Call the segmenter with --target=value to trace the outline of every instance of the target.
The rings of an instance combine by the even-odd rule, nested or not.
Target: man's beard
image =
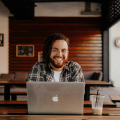
[[[56,68],[62,68],[68,60],[68,57],[66,60],[64,56],[63,58],[63,62],[60,64],[55,62],[57,61],[53,60],[56,58],[54,56],[52,60],[50,57],[50,63]]]

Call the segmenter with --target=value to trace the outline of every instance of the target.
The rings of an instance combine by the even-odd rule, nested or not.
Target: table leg
[[[5,85],[4,88],[4,100],[10,100],[10,85]]]
[[[85,89],[85,101],[89,101],[90,91],[90,86],[87,86],[86,84]]]
[[[11,100],[17,100],[17,95],[11,95]]]

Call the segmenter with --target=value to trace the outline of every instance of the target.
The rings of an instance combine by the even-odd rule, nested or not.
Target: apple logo
[[[52,98],[52,99],[54,102],[58,102],[58,99],[57,95]]]

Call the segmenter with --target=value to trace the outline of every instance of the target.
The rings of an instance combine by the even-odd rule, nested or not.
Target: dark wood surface
[[[116,107],[116,104],[110,101],[103,101],[103,107],[105,108],[106,107],[110,107],[108,108],[112,107]],[[84,107],[91,107],[91,101],[84,101]]]
[[[23,91],[24,92],[18,91],[17,92],[13,91],[15,92],[10,92],[11,98],[11,100],[17,100],[17,96],[19,95],[23,95],[21,96],[26,95],[27,95],[27,92]],[[92,93],[91,91],[90,95],[96,95],[98,93]],[[0,92],[0,95],[4,95],[4,92]]]
[[[98,85],[103,86],[101,85],[106,86],[112,86],[110,85],[112,84],[105,81],[101,81],[91,80],[87,81],[86,79],[85,83],[86,85],[95,86],[100,86]],[[21,85],[26,85],[26,81],[0,81],[0,85],[10,84],[11,85],[17,85],[18,84],[19,85],[23,84]]]
[[[16,91],[18,92],[14,91],[9,93],[11,94],[9,95],[27,95],[27,92],[23,91]],[[4,95],[4,92],[0,92],[0,95]]]
[[[4,85],[4,100],[10,100],[10,87],[15,85],[20,86],[24,86],[25,88],[26,84],[26,81],[0,81],[0,85]]]
[[[110,95],[110,98],[112,102],[117,103],[115,102],[120,102],[120,95]]]
[[[101,18],[99,17],[36,17],[32,20],[16,20],[15,18],[11,17],[9,19],[9,72],[20,71],[30,71],[32,67],[38,60],[38,52],[43,50],[43,49],[45,38],[54,33],[58,33],[59,32],[65,35],[70,38],[69,59],[77,62],[81,65],[83,72],[92,71],[102,71],[102,44],[101,23]],[[35,56],[33,57],[16,57],[16,45],[19,44],[33,44],[35,47]]]
[[[27,101],[17,101],[15,100],[9,101],[5,100],[7,101],[0,101],[0,106],[6,107],[11,106],[27,106]],[[109,107],[113,108],[114,107],[115,109],[116,105],[116,104],[110,101],[104,101],[103,103],[103,107],[107,107],[111,108]],[[84,107],[91,107],[91,101],[84,101]]]
[[[10,116],[6,115],[1,115],[0,118],[4,120],[119,120],[120,118],[120,116],[87,116],[73,115],[21,115],[23,116],[19,115],[14,115]]]
[[[3,80],[3,82],[1,79],[0,84],[1,85],[5,85],[7,84],[12,85],[26,85],[26,81],[7,81]]]
[[[7,114],[5,115],[10,114],[26,114],[27,116],[28,113],[27,108],[24,108],[20,107],[22,108],[18,107],[0,107],[0,114],[5,114],[3,115]],[[103,115],[116,114],[120,114],[120,108],[103,108],[103,112],[102,113]],[[83,114],[84,112],[84,115],[92,115],[92,108],[89,108],[85,107],[84,110]]]
[[[112,84],[105,81],[101,81],[93,80],[89,80],[87,81],[86,79],[85,84],[88,86],[112,86]]]
[[[26,81],[0,81],[0,85],[4,85],[4,89],[5,95],[4,96],[4,100],[10,100],[10,86],[17,85],[22,86],[26,86]],[[90,80],[92,81],[85,81],[85,100],[88,101],[89,101],[90,90],[90,86],[111,86],[111,84],[107,82],[103,81],[94,81]]]
[[[27,95],[27,92],[23,91],[14,91],[9,93],[11,94],[9,95]],[[97,93],[95,93],[91,92],[90,95],[97,95]],[[4,95],[4,92],[2,91],[1,90],[0,95]],[[100,94],[99,93],[99,95],[100,95]]]
[[[91,80],[87,81],[86,79],[85,84],[85,100],[88,101],[89,101],[90,91],[90,86],[97,86],[101,87],[108,86],[108,87],[113,85],[105,81],[99,81]]]

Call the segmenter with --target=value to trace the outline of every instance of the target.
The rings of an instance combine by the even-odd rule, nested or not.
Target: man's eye
[[[61,51],[65,53],[66,51],[67,50],[63,50]]]
[[[58,51],[55,49],[51,50],[54,51]]]

